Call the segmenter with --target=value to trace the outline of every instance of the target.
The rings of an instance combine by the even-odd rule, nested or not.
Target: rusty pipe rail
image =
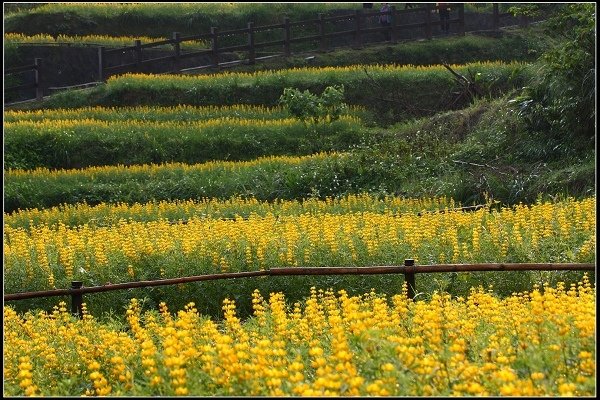
[[[595,263],[503,263],[469,264],[414,265],[414,260],[407,258],[402,266],[339,267],[308,267],[274,268],[264,270],[213,274],[147,281],[131,282],[88,287],[83,287],[83,281],[73,281],[70,289],[59,289],[44,291],[4,294],[4,302],[44,297],[65,296],[71,296],[71,312],[76,315],[82,316],[83,293],[94,293],[135,288],[161,286],[187,283],[201,281],[265,276],[322,275],[365,275],[388,274],[403,274],[408,286],[408,297],[412,299],[415,295],[415,273],[471,272],[518,271],[546,270],[551,271],[568,270],[595,271]]]

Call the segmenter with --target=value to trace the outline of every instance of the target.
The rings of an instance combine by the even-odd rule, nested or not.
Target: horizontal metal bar
[[[36,88],[38,84],[32,83],[29,84],[24,84],[10,87],[6,87],[5,86],[4,91],[12,91],[26,89],[32,88]]]
[[[199,281],[214,280],[261,276],[265,276],[270,273],[267,269],[262,271],[254,271],[230,273],[221,273],[215,274],[166,279],[150,281],[143,281],[114,284],[109,284],[101,286],[85,287],[78,289],[57,289],[48,291],[8,294],[4,295],[4,301],[32,298],[61,296],[75,294],[95,293],[144,287],[150,287],[179,284]]]
[[[276,40],[278,41],[263,42],[259,43],[255,43],[254,47],[256,48],[274,46],[279,45],[283,45],[285,42],[285,40]]]
[[[37,67],[34,63],[33,65],[22,66],[10,68],[5,69],[4,72],[5,74],[23,72],[37,69]]]
[[[427,23],[412,23],[410,24],[397,25],[396,28],[398,29],[419,28],[423,28],[423,27],[427,26]],[[433,20],[430,24],[431,25],[433,25],[434,24]]]
[[[454,272],[479,272],[552,270],[595,271],[595,264],[591,263],[489,263],[487,264],[450,264],[428,265],[402,266],[341,267],[304,267],[272,268],[268,270],[241,272],[223,273],[148,281],[141,281],[90,287],[78,289],[58,289],[45,291],[4,294],[4,301],[9,301],[43,297],[66,296],[64,295],[91,293],[146,287],[162,286],[200,281],[263,276],[321,275],[368,275],[402,273],[431,273]]]
[[[450,264],[428,265],[402,266],[349,267],[328,267],[306,268],[295,267],[285,268],[273,268],[269,270],[271,275],[344,275],[379,274],[402,273],[430,273],[453,272],[478,272],[544,270],[595,270],[595,264],[510,264],[501,263],[497,264]]]
[[[285,27],[285,24],[275,24],[271,25],[259,26],[253,28],[254,33],[255,32],[258,32],[276,29],[281,29]]]
[[[325,34],[325,35],[323,36],[328,37],[347,36],[355,34],[356,31],[354,30],[345,30],[347,31],[342,31],[330,33]]]
[[[301,21],[291,22],[289,24],[290,27],[295,27],[299,26],[312,25],[319,23],[321,21],[318,19],[313,19],[309,20],[305,20]]]
[[[141,63],[142,64],[150,63],[154,62],[163,61],[168,61],[176,59],[174,55],[170,55],[168,56],[160,57],[142,60]]]
[[[380,274],[403,273],[406,267],[402,266],[374,266],[370,267],[318,267],[306,268],[298,267],[276,268],[269,269],[270,275],[275,276],[307,275],[343,275]]]
[[[165,39],[165,40],[153,42],[145,43],[147,44],[143,44],[139,47],[143,48],[147,48],[151,47],[169,45],[173,45],[176,41],[172,39]]]
[[[210,50],[204,50],[193,52],[191,52],[181,53],[179,58],[181,59],[190,58],[198,56],[206,55],[214,53],[213,52],[213,51],[209,49]]]
[[[292,38],[288,41],[291,43],[298,43],[308,41],[312,41],[321,39],[321,36],[319,35],[314,35],[310,36],[306,36],[294,38]]]
[[[391,26],[387,27],[377,27],[371,28],[361,29],[361,34],[366,34],[373,33],[382,32],[390,30],[391,33]]]
[[[248,45],[246,44],[244,45],[240,45],[225,47],[219,48],[219,53],[226,52],[241,51],[245,50],[249,50],[252,48]]]
[[[115,66],[105,67],[103,68],[105,71],[118,70],[120,69],[134,67],[138,65],[138,63],[129,63],[127,64],[123,64]]]
[[[185,72],[202,69],[213,68],[216,66],[210,64],[206,65],[181,69],[180,72]],[[237,60],[229,62],[219,63],[219,66],[225,66],[232,65],[236,63],[240,64],[244,64],[248,62],[248,59],[241,60]],[[256,57],[255,60],[256,61],[277,57],[281,57],[283,54],[272,55],[259,57]],[[171,221],[171,225],[177,223],[180,221]],[[181,220],[182,223],[187,223],[187,220]],[[171,72],[166,72],[169,73]]]
[[[63,90],[76,89],[92,87],[92,86],[96,86],[106,83],[97,81],[95,82],[90,82],[82,84],[69,86],[57,87],[48,87],[49,90]]]
[[[104,50],[104,54],[110,54],[128,51],[132,51],[136,49],[136,47],[134,46],[126,46],[117,48],[111,49],[106,49]]]
[[[241,29],[232,30],[226,31],[218,32],[218,36],[223,36],[241,34],[246,34],[250,31],[249,30],[248,28],[243,28]]]
[[[421,273],[450,272],[483,272],[506,271],[541,271],[545,270],[549,271],[564,270],[588,270],[592,271],[595,270],[595,264],[567,263],[490,263],[486,264],[449,264],[427,265],[417,265],[408,267],[404,267],[406,272]]]
[[[346,15],[337,16],[329,17],[325,17],[324,16],[323,21],[328,22],[335,22],[343,20],[352,20],[355,18],[355,14],[350,14]]]
[[[214,36],[210,33],[206,33],[202,34],[188,36],[180,37],[180,40],[181,42],[190,41],[200,40],[212,38],[210,37]]]

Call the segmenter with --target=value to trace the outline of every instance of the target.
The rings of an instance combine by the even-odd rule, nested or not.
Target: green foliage
[[[112,78],[104,85],[84,91],[57,93],[37,107],[50,108],[83,107],[93,105],[116,106],[157,105],[168,106],[175,104],[202,105],[220,105],[245,104],[275,106],[286,87],[313,93],[323,92],[328,86],[344,85],[344,97],[348,105],[362,106],[372,113],[375,122],[382,125],[432,115],[436,112],[464,108],[470,101],[464,96],[456,97],[457,84],[450,73],[441,66],[416,67],[412,66],[368,66],[354,65],[347,67],[321,69],[317,68],[288,69],[276,71],[262,71],[251,74],[229,73],[196,76],[182,75],[135,75],[129,74]],[[497,63],[486,62],[452,66],[459,74],[480,73],[489,83],[488,89],[494,97],[518,87],[522,87],[529,78],[529,71],[520,63]]]
[[[240,161],[253,159],[261,156],[292,155],[305,155],[323,151],[335,151],[346,150],[363,140],[364,130],[358,120],[346,117],[327,124],[320,124],[309,131],[301,121],[290,119],[265,121],[227,118],[188,123],[125,121],[105,123],[98,121],[54,121],[42,122],[22,121],[5,125],[4,135],[5,168],[31,169],[41,167],[56,169],[65,169],[112,165],[128,165],[171,162],[198,163],[214,160]]]
[[[338,120],[342,114],[346,112],[349,107],[343,102],[344,96],[344,86],[328,86],[319,97],[308,90],[302,91],[292,88],[285,88],[283,93],[279,100],[279,104],[285,107],[289,110],[290,114],[304,122],[309,121],[315,124],[322,122],[330,122]]]
[[[211,27],[215,26],[222,30],[238,29],[246,25],[248,21],[253,21],[256,25],[281,24],[283,15],[288,15],[292,21],[314,19],[319,12],[327,13],[339,9],[354,10],[357,4],[347,3],[250,3],[239,2],[237,3],[47,3],[30,10],[24,8],[18,9],[5,17],[5,32],[16,32],[30,34],[46,33],[54,35],[63,34],[81,35],[94,34],[157,36],[169,36],[173,31],[181,32],[183,36],[209,32]]]
[[[581,149],[592,148],[594,144],[595,128],[595,27],[596,18],[594,4],[564,4],[547,21],[547,34],[559,40],[558,45],[544,53],[539,61],[537,74],[520,97],[515,98],[514,103],[518,106],[520,114],[528,124],[531,131],[544,131],[549,138],[565,135],[572,138],[573,143]]]

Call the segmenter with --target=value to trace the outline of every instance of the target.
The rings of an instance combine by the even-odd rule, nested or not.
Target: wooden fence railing
[[[4,302],[36,298],[60,296],[71,296],[71,312],[75,315],[82,316],[83,293],[94,293],[145,287],[172,285],[201,281],[264,276],[321,275],[366,275],[389,274],[403,274],[408,287],[407,296],[412,300],[415,296],[416,287],[415,280],[416,273],[471,272],[502,271],[530,271],[534,270],[553,271],[563,270],[584,271],[595,271],[595,264],[575,263],[533,263],[459,264],[415,265],[413,259],[406,259],[403,266],[344,267],[315,267],[305,268],[301,267],[279,268],[272,268],[267,270],[227,273],[222,273],[147,281],[143,281],[114,284],[107,284],[102,286],[84,287],[82,281],[73,281],[70,289],[59,289],[44,291],[4,294]]]
[[[283,56],[290,56],[292,44],[316,42],[318,47],[313,50],[326,51],[329,47],[329,40],[333,38],[351,38],[353,47],[358,48],[363,47],[365,35],[379,33],[388,37],[390,42],[395,43],[402,29],[421,32],[423,37],[431,40],[434,27],[441,26],[441,20],[434,14],[439,9],[434,3],[424,4],[419,7],[399,10],[392,6],[388,12],[356,10],[353,14],[326,17],[320,13],[316,19],[291,22],[286,16],[283,23],[263,26],[256,26],[250,21],[246,28],[223,31],[214,26],[209,33],[182,37],[179,32],[174,32],[171,39],[143,44],[137,39],[132,46],[110,49],[98,47],[98,73],[100,81],[105,80],[108,75],[131,71],[143,65],[150,65],[159,62],[172,62],[172,73],[204,68],[216,68],[228,64],[246,62],[253,65],[258,59],[256,56],[257,50],[277,46]],[[457,11],[457,16],[447,21],[452,26],[457,26],[456,30],[459,35],[465,35],[464,3],[452,3],[448,5],[451,11]],[[143,59],[143,50],[171,44],[173,51],[171,55],[147,59]],[[181,70],[180,63],[182,59],[207,55],[211,60],[210,64]],[[181,43],[200,40],[210,41],[210,49],[185,53],[181,53]],[[236,51],[247,51],[247,59],[225,63],[221,62],[222,54]],[[499,29],[501,19],[511,13],[499,13],[498,4],[494,3],[492,29]],[[367,27],[367,21],[378,21],[381,15],[388,15],[391,20],[389,26]],[[119,62],[109,66],[106,61],[109,56],[119,56],[121,61],[126,53],[135,61],[126,63]],[[312,26],[312,34],[305,36],[292,36],[292,28]],[[225,39],[241,35],[244,43],[231,46],[223,46],[221,42]],[[273,40],[256,42],[256,33],[268,31]],[[400,23],[407,15],[420,16],[421,22],[413,23]],[[350,24],[354,28],[335,32],[336,25],[343,21]]]
[[[42,77],[42,58],[34,58],[34,64],[4,69],[4,75],[14,75],[19,74],[30,71],[34,71],[34,76],[33,83],[22,84],[13,86],[8,86],[4,88],[4,91],[7,92],[17,91],[30,88],[35,89],[35,96],[36,100],[40,100],[43,98]]]

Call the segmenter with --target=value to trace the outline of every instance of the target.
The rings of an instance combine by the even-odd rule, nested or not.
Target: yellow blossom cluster
[[[303,126],[301,122],[295,118],[273,119],[245,119],[229,116],[198,121],[183,122],[177,121],[142,121],[136,120],[114,121],[108,121],[92,119],[87,119],[45,120],[40,121],[22,120],[14,122],[5,122],[3,127],[7,130],[17,129],[17,128],[40,132],[57,131],[67,131],[76,128],[86,129],[90,131],[107,129],[116,130],[122,130],[141,129],[145,130],[154,129],[166,130],[183,129],[203,129],[221,126],[229,126],[231,129],[248,127],[257,128],[266,128],[270,127],[283,128],[298,124]],[[345,122],[358,124],[359,120],[354,117],[348,116],[344,116],[339,119]]]
[[[5,395],[114,395],[375,396],[592,396],[595,391],[595,291],[586,275],[581,282],[568,288],[560,282],[555,288],[547,285],[501,299],[483,287],[473,288],[467,298],[452,298],[448,294],[435,292],[427,300],[407,300],[406,290],[390,299],[372,292],[350,297],[344,289],[337,292],[312,288],[307,299],[289,306],[281,293],[271,293],[267,301],[256,290],[251,298],[255,315],[244,322],[237,317],[235,301],[224,299],[222,320],[215,321],[200,315],[193,303],[173,315],[162,302],[158,310],[142,312],[142,303],[133,299],[126,313],[126,327],[102,323],[88,315],[80,320],[68,315],[64,306],[50,314],[29,312],[20,316],[10,307],[4,307],[5,353],[4,357]]]
[[[133,37],[125,36],[91,35],[65,35],[61,34],[54,36],[47,34],[26,35],[21,33],[5,33],[4,36],[5,43],[28,44],[58,44],[81,45],[99,45],[115,47],[121,47],[132,46],[135,40],[139,40],[144,44],[168,40],[165,38],[159,37],[155,38],[140,36]],[[207,41],[196,40],[192,41],[182,41],[180,46],[184,49],[204,49],[208,47]],[[156,48],[167,47],[163,45]]]
[[[448,197],[420,198],[407,198],[387,195],[379,197],[364,193],[335,197],[328,197],[324,199],[311,198],[299,200],[285,200],[279,199],[270,202],[236,196],[223,200],[212,198],[204,198],[197,200],[155,201],[142,204],[112,203],[103,203],[93,206],[83,203],[62,205],[50,208],[25,210],[20,210],[13,213],[4,215],[4,224],[13,228],[27,228],[39,225],[46,225],[50,228],[55,228],[60,223],[70,226],[85,225],[111,225],[122,219],[130,221],[147,221],[167,218],[171,221],[186,220],[194,216],[230,219],[236,216],[247,217],[253,213],[260,217],[269,214],[281,216],[308,214],[312,215],[357,213],[370,211],[378,213],[389,212],[395,214],[410,213],[414,214],[424,211],[433,211],[456,208],[461,205]]]
[[[372,74],[405,74],[425,72],[443,72],[445,68],[441,65],[397,65],[393,64],[387,65],[358,65],[342,66],[297,67],[279,70],[270,70],[250,72],[231,72],[196,75],[181,75],[128,73],[111,77],[107,80],[107,84],[116,83],[126,83],[134,85],[152,82],[167,83],[177,85],[192,85],[208,81],[254,80],[258,81],[274,77],[285,77],[289,79],[295,79],[301,77],[321,77],[329,75],[333,75],[342,81],[351,80],[346,78],[362,74],[365,70]],[[465,65],[451,65],[453,69],[460,71],[467,68],[512,68],[521,64],[517,62],[508,63],[486,61],[472,63]]]
[[[288,110],[280,106],[270,107],[259,105],[238,104],[232,105],[218,105],[196,106],[184,104],[170,107],[150,106],[120,107],[113,107],[93,106],[77,108],[44,109],[36,110],[6,110],[4,114],[4,122],[55,120],[75,120],[88,119],[108,121],[125,120],[158,121],[191,121],[211,119],[217,119],[223,117],[234,117],[242,119],[281,119],[289,116]],[[352,105],[348,107],[350,115],[359,114],[365,111],[364,107]]]
[[[5,279],[10,292],[20,291],[27,287],[44,288],[67,287],[71,279],[94,279],[97,283],[130,281],[132,275],[139,279],[153,279],[210,273],[259,270],[273,267],[338,265],[347,266],[374,265],[400,265],[405,258],[413,258],[419,264],[490,262],[591,262],[594,258],[595,245],[589,241],[595,233],[595,197],[580,201],[571,199],[557,203],[542,203],[490,211],[484,208],[473,212],[454,211],[423,213],[396,213],[387,208],[380,212],[363,211],[340,214],[328,213],[274,214],[270,212],[262,215],[252,212],[245,218],[238,215],[225,219],[192,215],[185,221],[172,222],[165,218],[144,222],[121,219],[109,226],[82,225],[70,228],[60,221],[53,229],[44,223],[27,229],[5,225],[3,238]],[[150,265],[145,262],[149,259],[159,260]]]
[[[6,110],[4,117],[4,122],[13,122],[25,120],[35,121],[50,120],[74,120],[89,119],[109,121],[118,120],[140,120],[149,121],[172,120],[198,120],[218,118],[222,116],[228,116],[242,118],[267,119],[280,119],[287,114],[282,107],[267,107],[258,105],[236,104],[237,105],[205,106],[179,105],[170,107],[148,106],[126,107],[109,107],[95,106],[76,108],[28,110]]]
[[[322,152],[307,156],[267,156],[248,161],[211,161],[198,164],[188,164],[182,163],[142,164],[127,166],[123,165],[111,166],[95,166],[78,169],[52,169],[41,167],[30,170],[18,169],[10,169],[5,172],[5,179],[18,178],[34,179],[41,178],[51,180],[58,180],[68,177],[74,178],[78,177],[93,178],[101,176],[112,176],[122,174],[148,174],[155,175],[185,172],[189,173],[222,170],[233,172],[250,167],[263,166],[275,163],[283,163],[293,165],[300,164],[309,160],[321,160],[329,158],[343,158],[347,156],[343,153],[327,152]]]

